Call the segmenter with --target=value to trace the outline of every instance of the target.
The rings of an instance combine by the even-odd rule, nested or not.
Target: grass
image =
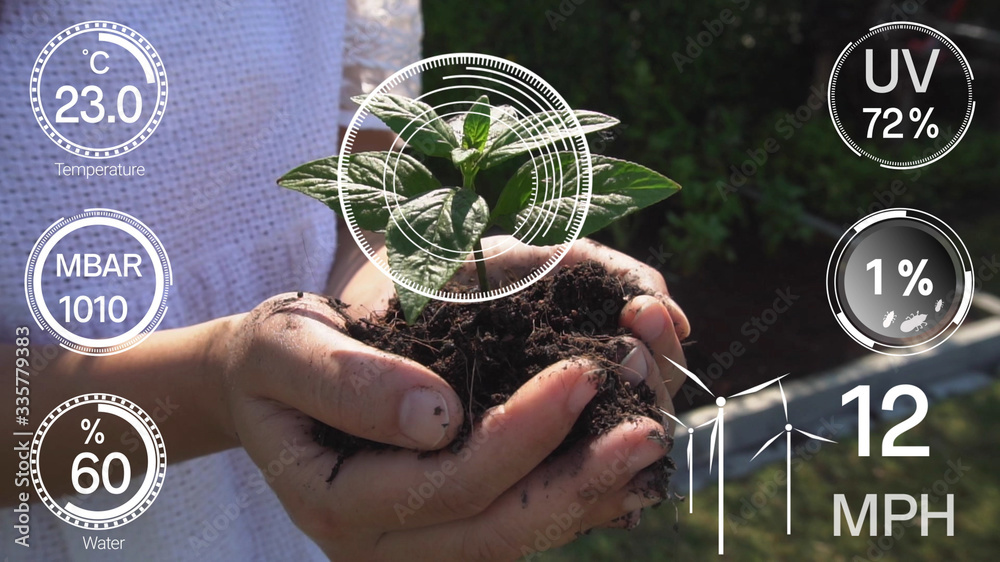
[[[785,536],[784,462],[769,466],[747,479],[726,483],[726,560],[770,561],[774,560],[849,562],[873,560],[966,561],[996,560],[1000,552],[1000,388],[1000,382],[980,391],[933,405],[924,421],[898,439],[896,445],[929,445],[929,458],[881,458],[881,438],[894,423],[873,424],[872,457],[858,458],[856,434],[836,445],[801,445],[799,461],[793,460],[793,535]],[[717,555],[717,487],[697,491],[694,515],[688,515],[685,502],[645,511],[641,525],[633,531],[604,530],[537,559],[549,561],[681,561],[715,559]],[[856,516],[865,494],[879,494],[879,517],[883,517],[883,493],[911,494],[919,503],[922,492],[930,495],[932,511],[944,511],[944,495],[954,494],[955,536],[947,538],[945,520],[929,520],[929,536],[922,538],[919,519],[902,523],[894,539],[850,536],[846,523],[842,523],[842,537],[833,537],[833,494],[844,493]],[[949,462],[969,468],[956,483],[949,469]],[[844,416],[857,415],[845,407]],[[896,511],[905,510],[905,504],[898,503]],[[878,533],[882,532],[883,520],[878,521]],[[945,483],[946,473],[954,483]],[[873,405],[882,399],[872,396]]]

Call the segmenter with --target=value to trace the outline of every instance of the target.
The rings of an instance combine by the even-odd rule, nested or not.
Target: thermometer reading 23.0
[[[55,117],[56,123],[78,123],[81,119],[88,123],[98,123],[104,120],[105,114],[105,108],[103,104],[104,93],[99,85],[86,85],[79,93],[73,85],[67,84],[58,88],[55,94],[56,99],[62,100],[65,96],[69,99],[57,112]],[[130,84],[125,84],[118,92],[116,100],[117,118],[126,123],[131,124],[138,120],[142,112],[142,95],[139,89]],[[111,69],[106,60],[111,56],[105,51],[99,50],[90,55],[89,49],[83,49],[82,54],[89,57],[89,68],[95,75],[104,75]],[[79,116],[66,116],[67,112],[74,108],[81,95],[90,105],[84,110],[79,111]],[[116,119],[116,114],[108,114],[107,123],[114,123]],[[127,99],[132,107],[130,111],[125,107]],[[95,116],[88,113],[92,107],[96,110]],[[86,99],[92,95],[94,99]]]
[[[61,100],[68,96],[68,100],[57,112],[55,117],[56,123],[78,123],[81,119],[85,122],[95,124],[105,120],[106,109],[102,103],[104,95],[99,86],[91,85],[85,86],[79,94],[73,85],[63,85],[56,91],[55,98]],[[131,85],[125,85],[118,91],[116,106],[117,114],[107,114],[106,121],[113,124],[116,120],[116,116],[124,122],[131,124],[138,120],[142,111],[142,95],[136,87]],[[81,95],[90,103],[87,108],[78,112],[78,116],[65,114],[69,111],[74,109]],[[126,101],[131,98],[131,111],[126,108]],[[95,111],[94,116],[89,113],[92,107]],[[93,95],[93,99],[87,99],[89,95]]]

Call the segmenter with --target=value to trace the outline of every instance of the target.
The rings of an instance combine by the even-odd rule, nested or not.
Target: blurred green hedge
[[[713,255],[734,259],[734,236],[750,231],[759,236],[759,243],[774,251],[791,238],[807,238],[815,234],[796,219],[803,210],[843,226],[892,200],[890,206],[917,206],[948,215],[949,210],[967,212],[969,198],[997,200],[991,183],[1000,137],[989,125],[988,105],[982,108],[964,142],[946,158],[916,173],[889,172],[851,154],[835,133],[825,105],[816,105],[824,96],[830,65],[845,44],[876,23],[891,19],[904,8],[921,10],[920,14],[943,15],[952,3],[912,0],[898,3],[857,2],[718,0],[679,2],[556,0],[532,2],[472,2],[452,0],[428,0],[424,2],[425,56],[464,50],[498,55],[527,66],[551,83],[573,107],[600,111],[619,117],[623,124],[610,138],[593,139],[592,148],[607,155],[634,160],[665,173],[683,185],[682,194],[635,217],[604,235],[623,247],[644,249],[654,231],[687,270]],[[736,169],[772,137],[781,147],[745,183],[753,196],[732,193],[723,187]],[[962,19],[983,25],[1000,14],[999,4],[969,6]],[[787,120],[798,108],[803,119]],[[970,212],[996,212],[994,206]]]

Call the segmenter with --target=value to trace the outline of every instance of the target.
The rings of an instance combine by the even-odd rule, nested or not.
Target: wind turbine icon
[[[691,465],[693,458],[692,438],[694,430],[713,424],[711,437],[709,470],[711,474],[717,442],[719,447],[718,475],[718,551],[720,555],[724,554],[724,458],[725,412],[724,408],[728,399],[718,395],[715,402],[718,407],[718,413],[715,418],[694,428],[688,428],[689,438],[688,452],[689,474],[689,485],[694,482],[690,475],[692,471]],[[664,355],[664,357],[672,364],[712,396],[716,396],[703,381],[702,381],[693,373]],[[730,399],[755,393],[781,380],[789,374],[786,374],[738,393],[731,396]],[[671,415],[672,419],[679,422],[677,418]]]
[[[689,492],[688,497],[689,509],[689,513],[693,513],[693,433],[695,428],[687,426],[679,418],[662,408],[656,408],[663,414],[667,416],[681,426],[686,427],[688,434],[687,459],[689,478]]]
[[[796,431],[810,438],[830,443],[837,443],[835,441],[816,435],[794,427],[790,424],[788,414],[787,400],[781,384],[780,380],[777,381],[782,401],[786,423],[783,432],[779,433],[767,441],[755,455],[751,460],[751,462],[755,459],[768,447],[784,434],[786,437],[786,534],[791,535],[791,450],[792,430]],[[776,381],[771,381],[768,385]]]

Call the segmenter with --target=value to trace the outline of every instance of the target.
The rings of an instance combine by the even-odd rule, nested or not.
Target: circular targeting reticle
[[[831,257],[827,273],[827,291],[830,305],[839,324],[854,340],[873,351],[890,355],[911,355],[924,352],[946,341],[961,324],[970,309],[974,287],[972,261],[964,244],[947,224],[930,214],[918,210],[898,208],[881,211],[861,219],[842,236]]]
[[[375,251],[369,233],[361,229],[355,219],[354,199],[349,183],[339,183],[340,204],[351,234],[370,261],[400,286],[430,298],[453,302],[481,302],[500,298],[524,289],[556,267],[580,233],[589,208],[592,185],[592,167],[589,147],[579,120],[564,98],[542,78],[524,67],[498,57],[472,53],[456,53],[426,58],[398,71],[374,89],[357,109],[342,143],[337,177],[348,178],[353,144],[362,122],[371,118],[371,101],[409,81],[419,81],[428,74],[443,85],[415,98],[432,109],[407,121],[390,125],[400,139],[385,155],[383,184],[386,188],[385,204],[391,227],[399,230],[429,259],[448,266],[458,262],[472,268],[478,260],[488,263],[523,245],[546,245],[552,250],[545,261],[520,277],[510,278],[487,291],[469,289],[464,292],[428,286],[417,272],[395,267]],[[484,239],[482,258],[463,248],[449,247],[447,242],[428,240],[426,233],[412,224],[414,218],[401,209],[407,198],[398,192],[404,187],[395,172],[404,153],[428,164],[455,168],[446,158],[430,158],[415,146],[421,131],[445,125],[454,131],[462,151],[462,123],[482,95],[488,96],[490,112],[490,142],[503,135],[514,142],[506,145],[507,151],[519,153],[500,166],[505,170],[498,181],[505,182],[521,163],[532,168],[533,181],[527,210],[519,213],[513,224],[513,236]],[[476,185],[480,187],[480,179],[495,170],[477,175]],[[540,114],[544,115],[526,122],[523,117]],[[488,145],[482,158],[490,154]]]

